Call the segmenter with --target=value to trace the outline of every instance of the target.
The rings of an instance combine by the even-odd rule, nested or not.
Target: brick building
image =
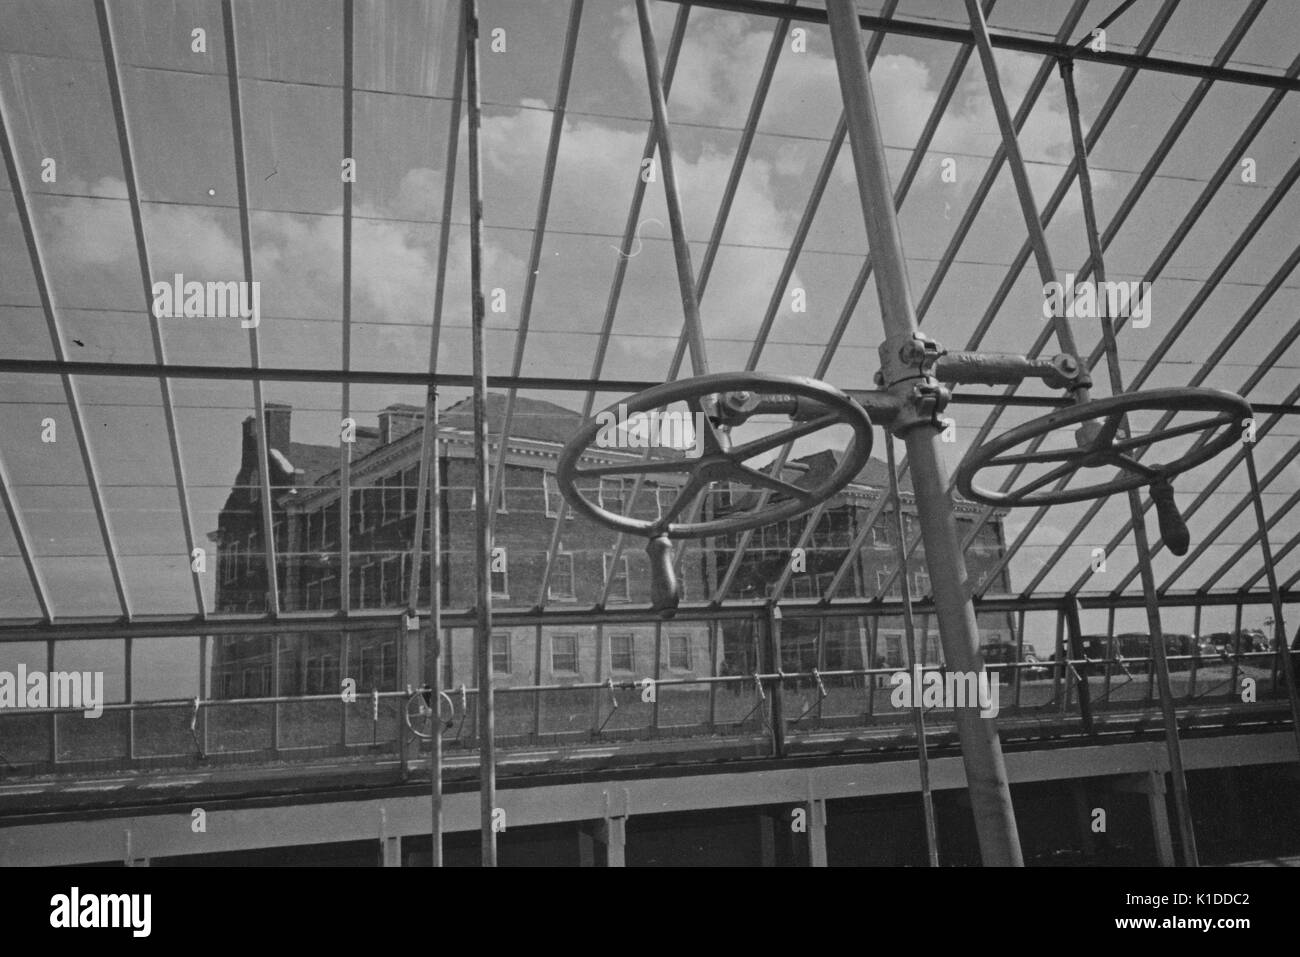
[[[649,565],[640,539],[630,539],[614,564],[615,533],[579,517],[564,517],[552,572],[543,595],[543,577],[558,512],[564,505],[554,478],[558,454],[582,421],[577,413],[552,403],[519,397],[505,459],[504,491],[494,519],[493,605],[516,608],[600,605],[649,603]],[[656,676],[679,677],[753,673],[761,657],[752,621],[724,621],[712,643],[707,625],[683,620],[662,624],[497,628],[493,634],[493,672],[500,687]],[[422,407],[393,404],[379,413],[376,427],[357,426],[351,448],[350,567],[347,571],[352,609],[400,609],[407,604],[423,416]],[[339,447],[293,442],[290,406],[266,404],[268,459],[281,611],[338,611],[342,599]],[[212,695],[219,698],[336,693],[343,677],[353,677],[360,692],[421,683],[401,670],[398,635],[389,627],[351,631],[347,636],[218,637],[212,653]],[[217,612],[262,612],[267,596],[256,436],[251,416],[244,422],[240,470],[211,537],[217,545]],[[467,399],[439,413],[443,608],[470,609],[475,599],[472,407]],[[782,630],[782,668],[797,671],[903,666],[902,620],[881,618],[875,625],[860,617],[788,617]],[[829,502],[806,549],[806,569],[791,576],[782,598],[811,598],[824,594],[849,545],[888,484],[884,464],[871,459],[855,481]],[[731,599],[769,599],[809,514],[757,529],[725,597]],[[897,564],[893,511],[883,509],[836,593],[840,597],[875,597]],[[646,483],[632,502],[632,477],[606,477],[585,492],[605,509],[653,519],[677,496],[672,480]],[[685,602],[713,596],[733,556],[738,536],[721,536],[710,551],[689,547],[681,571]],[[476,685],[472,631],[458,628],[444,650],[444,685]],[[967,557],[975,581],[1003,552],[1000,516],[986,525]],[[506,397],[490,393],[487,404],[492,461],[496,462]],[[751,506],[744,494],[719,488],[706,505],[712,516]],[[981,616],[982,641],[993,645],[1011,636],[1006,616]],[[908,565],[915,598],[930,593],[921,549]],[[925,661],[940,662],[937,629],[926,628]],[[917,516],[907,484],[902,489],[904,523],[910,534]],[[603,461],[638,460],[640,451],[594,450]],[[979,508],[957,502],[959,528],[967,530]],[[421,568],[419,608],[429,606],[429,564]]]

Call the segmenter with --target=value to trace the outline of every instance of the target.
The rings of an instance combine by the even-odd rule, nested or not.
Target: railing
[[[550,683],[496,688],[496,726],[502,755],[539,747],[579,749],[597,742],[637,750],[638,742],[654,742],[657,750],[691,738],[744,743],[751,754],[755,741],[815,747],[822,738],[877,731],[896,737],[910,726],[911,711],[892,702],[898,667],[801,671]],[[0,710],[0,778],[39,773],[215,764],[247,764],[342,755],[421,762],[419,741],[406,726],[404,713],[415,689],[359,691],[355,695],[327,694],[214,699],[191,698],[105,704],[99,718],[86,718],[81,708],[13,709]],[[1151,658],[1084,658],[988,665],[986,671],[998,687],[998,718],[1076,719],[1156,709]],[[1253,682],[1254,705],[1286,700],[1275,651],[1169,656],[1175,704],[1185,713],[1233,706],[1248,713],[1253,704],[1243,701],[1245,678]],[[445,689],[453,706],[442,735],[447,759],[476,751],[476,688],[461,684]],[[953,718],[951,707],[926,706],[928,728],[941,735]],[[947,674],[943,666],[927,665],[921,672]]]

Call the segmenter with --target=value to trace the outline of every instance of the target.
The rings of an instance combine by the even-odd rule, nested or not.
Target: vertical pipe
[[[924,710],[921,697],[920,666],[912,608],[910,576],[905,573],[901,575],[903,606],[903,621],[908,650],[909,663],[915,683],[912,689],[912,714],[918,754],[918,768],[924,818],[929,867],[939,867],[939,862],[936,825],[930,784]],[[906,565],[905,542],[901,498],[899,491],[893,438],[886,438],[887,465],[890,478],[890,494],[894,505],[898,561]]]
[[[1137,489],[1130,489],[1127,494],[1143,587],[1153,658],[1155,683],[1158,687],[1176,808],[1183,845],[1184,859],[1188,866],[1197,866],[1198,862],[1194,831],[1168,666],[1143,508]],[[1060,70],[1065,88],[1067,109],[1077,161],[1085,228],[1096,281],[1104,285],[1106,281],[1102,244],[1095,213],[1085,140],[1082,131],[1079,106],[1073,80],[1072,63],[1063,60]],[[1101,323],[1112,396],[1124,392],[1114,330],[1103,306]],[[1081,685],[1081,709],[1086,702],[1086,676]],[[1085,717],[1085,725],[1090,727],[1090,717]],[[1124,430],[1128,434],[1128,423],[1125,419]]]
[[[1282,674],[1286,682],[1294,736],[1300,753],[1300,703],[1295,682],[1295,671],[1287,641],[1283,610],[1266,520],[1262,502],[1252,444],[1245,445],[1248,474],[1251,485],[1254,509],[1259,527],[1260,544],[1269,586],[1270,601],[1273,614],[1273,638],[1277,648],[1274,671],[1274,690],[1276,690],[1277,661],[1282,662]]]
[[[442,670],[441,661],[443,632],[441,622],[441,512],[440,505],[442,494],[436,391],[430,388],[434,398],[427,406],[429,413],[426,423],[426,429],[432,430],[432,467],[431,474],[432,518],[429,531],[431,572],[430,593],[431,611],[430,634],[432,706],[435,710],[430,756],[431,784],[431,867],[443,867],[442,835],[443,831],[442,761],[442,729],[441,712]],[[417,546],[416,563],[418,568],[420,553]],[[417,589],[413,601],[419,598]]]
[[[770,704],[773,756],[777,758],[785,757],[784,679],[779,676],[772,684]],[[778,603],[774,601],[768,605],[768,612],[766,620],[767,650],[770,671],[779,675],[783,672],[781,633],[782,627],[782,613]]]
[[[918,328],[907,280],[905,261],[889,183],[886,159],[853,0],[828,0],[827,8],[838,74],[849,122],[851,146],[869,244],[877,265],[877,288],[887,340],[909,338]],[[945,657],[953,669],[979,675],[983,670],[974,610],[966,591],[967,574],[947,490],[948,474],[939,450],[939,437],[934,427],[915,427],[904,436],[911,462],[914,488]],[[980,718],[978,707],[957,709],[956,716],[977,835],[984,864],[1021,866],[1023,862],[1005,767],[994,721]],[[902,398],[909,398],[912,385],[903,382],[889,387]]]
[[[485,308],[482,290],[482,215],[480,137],[481,111],[479,81],[478,19],[477,0],[463,0],[468,130],[468,176],[469,184],[473,375],[474,379],[473,402],[475,443],[474,480],[475,498],[476,636],[480,757],[480,800],[482,865],[496,867],[496,838],[492,823],[495,801],[495,763],[493,681],[491,665],[490,525],[491,509],[488,467],[488,428],[486,402],[487,388],[484,333]]]

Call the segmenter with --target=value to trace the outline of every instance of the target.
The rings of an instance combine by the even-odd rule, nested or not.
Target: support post
[[[809,866],[823,868],[828,866],[826,835],[826,808],[824,799],[810,799],[807,805],[808,815]]]
[[[474,460],[476,572],[476,646],[478,669],[478,704],[479,719],[481,850],[483,867],[496,867],[496,835],[492,825],[495,800],[494,704],[491,659],[492,614],[490,588],[491,520],[485,354],[485,307],[482,289],[482,216],[480,136],[481,114],[479,80],[477,0],[463,0],[468,130],[468,158],[473,375]]]
[[[861,33],[853,0],[828,0],[827,9],[838,74],[849,126],[854,163],[870,248],[877,265],[877,287],[887,340],[908,340],[918,328],[907,280],[905,260],[889,182],[884,146],[861,42]],[[967,594],[967,575],[948,492],[949,476],[939,449],[938,428],[922,422],[904,432],[926,555],[946,661],[954,669],[976,674],[983,670],[973,606]],[[1023,862],[1004,761],[994,720],[980,718],[978,708],[962,708],[955,713],[983,863],[993,866],[1021,866]],[[889,386],[891,392],[910,400],[913,384],[905,380]]]
[[[1166,806],[1166,788],[1163,773],[1155,770],[1150,770],[1117,785],[1117,790],[1142,793],[1147,796],[1158,865],[1162,867],[1176,867],[1171,829]]]

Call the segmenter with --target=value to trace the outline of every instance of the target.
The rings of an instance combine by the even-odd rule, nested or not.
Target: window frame
[[[635,673],[635,632],[622,632],[617,634],[613,633],[608,636],[609,646],[609,668],[611,673],[630,674]],[[627,641],[627,668],[619,667],[615,662],[614,643],[616,639]]]
[[[552,567],[550,579],[547,584],[548,600],[567,601],[576,601],[576,564],[573,552],[569,551],[558,550]],[[558,594],[555,589],[556,571],[562,561],[567,561],[569,576],[569,583],[570,593],[566,595]]]
[[[689,634],[668,634],[668,670],[675,672],[688,672],[693,671],[693,659],[690,636]],[[685,652],[685,665],[674,664],[674,646],[676,642],[681,642],[681,646]]]
[[[562,633],[550,635],[551,649],[551,673],[555,675],[580,676],[580,670],[578,638],[577,633]],[[573,665],[573,669],[562,669],[557,666],[557,641],[571,641]]]

